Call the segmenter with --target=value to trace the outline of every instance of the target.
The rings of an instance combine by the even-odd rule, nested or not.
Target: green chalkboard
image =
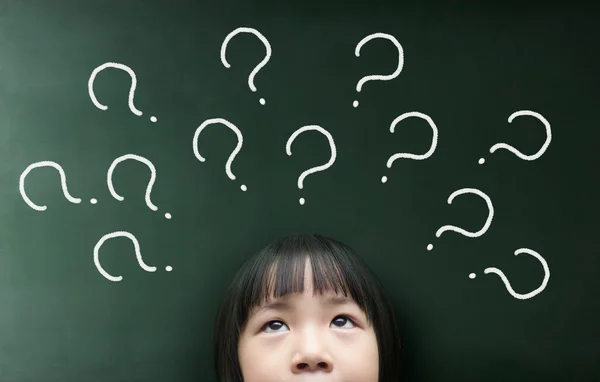
[[[241,264],[268,243],[294,233],[320,233],[354,247],[379,278],[396,310],[401,337],[404,381],[600,381],[600,254],[597,241],[598,221],[599,66],[597,11],[573,4],[537,6],[488,4],[469,7],[443,2],[418,5],[401,2],[231,1],[226,2],[11,0],[0,2],[0,382],[168,382],[214,381],[212,345],[214,316],[226,289]],[[329,164],[327,168],[302,176],[305,171]]]

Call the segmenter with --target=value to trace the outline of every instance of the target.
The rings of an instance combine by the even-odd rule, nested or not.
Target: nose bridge
[[[325,348],[325,334],[317,325],[313,324],[308,324],[303,326],[300,332],[298,337],[298,341],[299,351],[316,352],[320,351]]]

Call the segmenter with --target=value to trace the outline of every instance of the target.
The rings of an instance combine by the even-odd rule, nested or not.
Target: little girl
[[[228,290],[216,317],[214,336],[215,369],[218,382],[396,382],[400,380],[400,341],[393,310],[380,284],[361,259],[350,247],[338,241],[318,235],[298,235],[281,239],[269,245],[246,262],[238,272]]]

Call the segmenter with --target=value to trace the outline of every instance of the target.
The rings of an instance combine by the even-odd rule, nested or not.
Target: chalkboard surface
[[[214,381],[212,345],[214,315],[227,286],[242,262],[271,241],[295,233],[319,233],[347,243],[363,257],[381,281],[396,309],[402,338],[405,381],[600,381],[600,254],[598,244],[599,57],[597,11],[567,2],[562,6],[484,5],[465,7],[445,2],[415,5],[378,1],[345,4],[304,1],[21,1],[0,2],[0,382]]]

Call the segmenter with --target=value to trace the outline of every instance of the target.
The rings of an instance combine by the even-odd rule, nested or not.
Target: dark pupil
[[[274,321],[270,323],[269,324],[269,328],[273,330],[277,330],[281,327],[282,323],[278,321]]]
[[[343,326],[346,322],[346,318],[344,317],[339,317],[334,320],[337,326],[339,323],[339,326]]]

